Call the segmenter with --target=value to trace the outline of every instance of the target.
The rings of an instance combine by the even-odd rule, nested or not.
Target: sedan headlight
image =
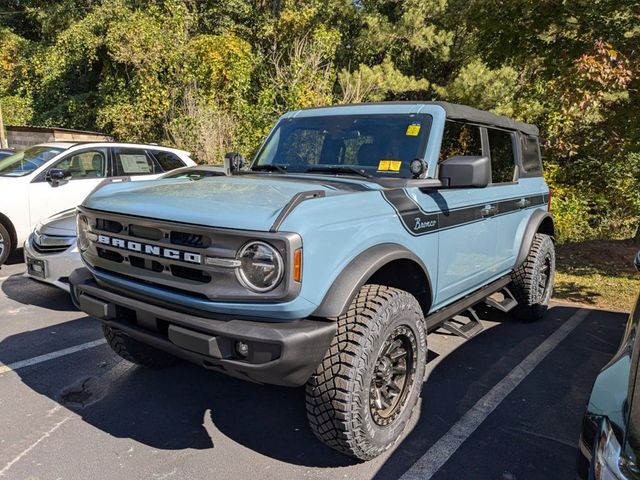
[[[253,291],[261,293],[269,291],[275,288],[279,283],[283,276],[284,270],[282,257],[276,249],[267,243],[260,241],[253,241],[244,245],[238,253],[237,258],[241,263],[236,269],[236,273],[239,280],[243,285]]]
[[[77,242],[80,252],[86,251],[90,244],[88,236],[89,232],[89,222],[86,216],[80,213],[76,216],[77,230]]]

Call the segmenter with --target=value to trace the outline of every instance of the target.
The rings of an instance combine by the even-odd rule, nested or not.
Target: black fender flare
[[[313,313],[312,317],[334,318],[344,314],[360,289],[373,274],[386,265],[396,260],[409,260],[419,265],[427,280],[428,293],[433,296],[431,278],[425,265],[417,255],[399,244],[385,243],[370,248],[357,255],[339,274],[331,286],[318,307]]]
[[[555,234],[555,229],[552,215],[547,211],[538,209],[531,215],[525,228],[519,252],[516,258],[514,269],[520,267],[525,261],[536,233],[541,232],[549,235],[554,238]]]

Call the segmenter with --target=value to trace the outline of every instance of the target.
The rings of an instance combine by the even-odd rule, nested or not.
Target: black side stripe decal
[[[548,201],[548,194],[541,194],[490,202],[449,210],[442,210],[431,212],[424,211],[407,193],[404,189],[381,190],[383,198],[394,208],[404,228],[413,236],[420,236],[478,221],[484,219],[483,210],[489,205],[495,208],[494,216],[504,215],[524,209],[546,205]]]

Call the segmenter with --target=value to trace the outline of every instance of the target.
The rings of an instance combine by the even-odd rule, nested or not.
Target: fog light
[[[249,349],[249,345],[246,343],[242,341],[237,341],[235,345],[235,349],[238,355],[244,358],[248,357]]]

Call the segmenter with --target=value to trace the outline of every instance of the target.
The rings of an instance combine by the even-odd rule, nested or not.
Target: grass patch
[[[554,300],[581,304],[601,309],[630,311],[640,291],[640,274],[634,269],[633,260],[640,247],[640,242],[632,240],[596,240],[574,243],[568,243],[556,246],[557,260],[554,290]]]

